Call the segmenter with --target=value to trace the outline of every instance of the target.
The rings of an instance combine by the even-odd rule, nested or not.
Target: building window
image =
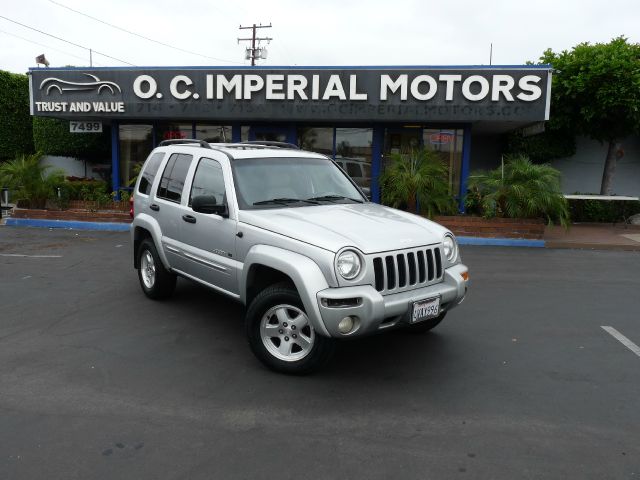
[[[232,142],[232,127],[230,126],[200,124],[196,124],[196,138],[211,143],[228,143]]]
[[[459,196],[460,187],[464,130],[463,129],[441,129],[425,128],[423,131],[423,140],[425,148],[437,152],[448,169],[448,181],[451,195]]]
[[[136,174],[134,170],[137,165],[141,166],[153,148],[153,127],[150,125],[136,124],[126,125],[119,125],[120,175],[120,185],[125,188],[130,186],[131,180]]]
[[[361,188],[370,189],[371,185],[372,142],[373,129],[369,128],[336,128],[335,137],[335,160]]]
[[[323,127],[319,128],[302,126],[297,128],[297,142],[299,147],[304,150],[320,153],[333,158],[333,141],[334,129]]]
[[[189,139],[193,138],[193,131],[191,123],[167,123],[163,122],[156,124],[156,128],[155,137],[158,144],[164,140],[185,139]]]

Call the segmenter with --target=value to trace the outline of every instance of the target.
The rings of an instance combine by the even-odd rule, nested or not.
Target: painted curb
[[[56,220],[34,219],[10,218],[5,219],[5,226],[37,227],[42,228],[57,228],[83,230],[108,231],[117,231],[122,232],[130,230],[130,223],[104,222],[96,222],[74,221]]]
[[[523,239],[497,238],[467,237],[455,237],[460,245],[491,246],[522,247],[533,248],[545,248],[545,240]]]

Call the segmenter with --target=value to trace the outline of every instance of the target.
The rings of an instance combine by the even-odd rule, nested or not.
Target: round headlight
[[[444,254],[448,261],[454,261],[456,257],[457,253],[457,247],[456,242],[453,236],[447,233],[444,237],[443,242]]]
[[[344,278],[348,280],[354,279],[360,273],[361,267],[361,263],[359,255],[354,251],[350,250],[346,250],[338,256],[337,262],[337,269],[339,274]]]

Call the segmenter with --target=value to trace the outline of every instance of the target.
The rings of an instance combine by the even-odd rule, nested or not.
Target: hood
[[[447,229],[436,223],[419,216],[373,203],[364,204],[342,204],[256,210],[240,210],[239,221],[335,252],[346,246],[356,247],[365,254],[416,247],[440,242]]]

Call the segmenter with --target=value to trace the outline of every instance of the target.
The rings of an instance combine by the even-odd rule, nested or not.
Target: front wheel
[[[247,311],[245,327],[250,346],[254,354],[267,366],[276,371],[292,374],[306,374],[317,370],[327,363],[334,351],[334,340],[318,335],[311,324],[305,312],[298,292],[289,284],[284,283],[271,286],[262,291],[251,303]]]

